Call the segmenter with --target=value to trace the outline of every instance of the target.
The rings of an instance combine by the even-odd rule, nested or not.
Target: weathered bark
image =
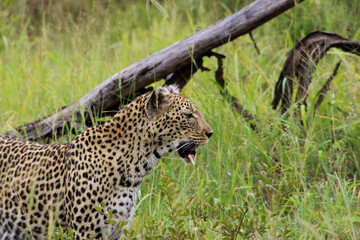
[[[88,120],[92,114],[112,109],[120,103],[121,99],[126,99],[132,94],[137,92],[153,82],[158,81],[165,78],[171,74],[180,79],[179,74],[184,74],[184,79],[189,79],[193,73],[191,69],[193,59],[199,59],[211,50],[235,39],[240,36],[248,33],[259,26],[299,3],[304,0],[258,0],[232,15],[219,21],[216,23],[188,37],[133,64],[106,80],[76,102],[71,105],[64,107],[54,114],[48,116],[16,129],[20,134],[32,140],[51,136],[54,131],[61,131],[67,124],[70,129],[77,126],[81,120],[80,116],[85,117],[85,121],[91,124]],[[181,80],[184,86],[188,80]]]

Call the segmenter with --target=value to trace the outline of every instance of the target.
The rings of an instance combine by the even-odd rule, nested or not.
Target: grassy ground
[[[140,189],[136,216],[133,221],[129,234],[139,239],[153,239],[161,236],[198,239],[229,239],[250,237],[269,239],[283,238],[296,239],[360,239],[360,192],[358,175],[360,168],[360,58],[333,48],[319,64],[313,75],[313,83],[310,90],[309,109],[316,103],[315,94],[330,75],[337,61],[342,60],[342,65],[314,119],[309,115],[310,128],[306,137],[302,137],[297,120],[292,116],[285,119],[270,106],[275,83],[287,54],[298,39],[315,30],[331,31],[353,40],[360,40],[360,1],[335,1],[306,0],[298,6],[252,31],[262,54],[256,53],[249,36],[244,36],[215,50],[227,56],[225,63],[225,76],[228,81],[230,92],[252,113],[259,117],[260,133],[254,133],[247,122],[234,111],[228,100],[221,96],[214,79],[214,72],[198,72],[184,89],[183,94],[196,102],[214,131],[214,135],[207,146],[200,148],[196,166],[185,165],[174,155],[167,156],[149,175],[142,184]],[[143,58],[242,8],[251,1],[191,1],[128,1],[124,3],[111,2],[107,4],[87,1],[63,1],[33,10],[35,5],[19,1],[4,0],[0,4],[0,133],[53,112],[60,107],[74,102],[114,73]],[[217,62],[213,59],[206,59],[205,65],[215,70]],[[285,123],[288,131],[282,130]]]

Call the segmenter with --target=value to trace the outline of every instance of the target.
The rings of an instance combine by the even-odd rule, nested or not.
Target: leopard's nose
[[[212,130],[211,132],[206,132],[205,134],[209,139],[213,134]]]

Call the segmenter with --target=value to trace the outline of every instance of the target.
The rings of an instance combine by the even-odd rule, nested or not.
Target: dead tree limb
[[[292,98],[294,85],[298,86],[296,97],[296,101],[299,101],[306,106],[306,101],[308,94],[308,88],[311,82],[311,75],[317,64],[325,55],[329,49],[333,47],[342,49],[344,51],[352,53],[360,56],[360,41],[351,41],[339,35],[332,33],[320,31],[314,31],[298,41],[295,46],[288,55],[275,87],[274,96],[272,103],[273,109],[276,109],[279,103],[281,102],[281,110],[283,114],[288,110],[292,103]]]
[[[76,102],[59,110],[53,114],[23,126],[16,129],[23,137],[33,140],[52,136],[54,131],[61,131],[66,126],[71,129],[76,127],[85,117],[85,122],[92,124],[89,120],[92,115],[107,111],[119,105],[120,101],[127,98],[141,89],[154,82],[165,78],[171,74],[175,74],[175,78],[182,74],[189,76],[193,74],[188,68],[193,60],[200,58],[214,48],[218,47],[231,41],[242,35],[246,34],[299,3],[304,0],[257,0],[229,17],[225,18],[210,26],[197,32],[190,36],[133,64],[110,77]],[[173,81],[177,81],[169,77],[169,82]],[[186,80],[182,84],[186,84]]]

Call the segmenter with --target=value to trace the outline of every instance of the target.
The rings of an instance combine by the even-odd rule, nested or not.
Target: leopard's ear
[[[167,110],[167,109],[171,104],[173,100],[173,98],[171,95],[171,91],[166,87],[159,87],[152,93],[149,99],[146,104],[145,108],[145,112],[146,112],[148,118],[152,119],[153,118],[159,114]]]
[[[168,88],[171,93],[178,93],[179,94],[180,93],[180,89],[179,86],[175,85],[177,84],[171,84],[173,85],[169,85]]]

